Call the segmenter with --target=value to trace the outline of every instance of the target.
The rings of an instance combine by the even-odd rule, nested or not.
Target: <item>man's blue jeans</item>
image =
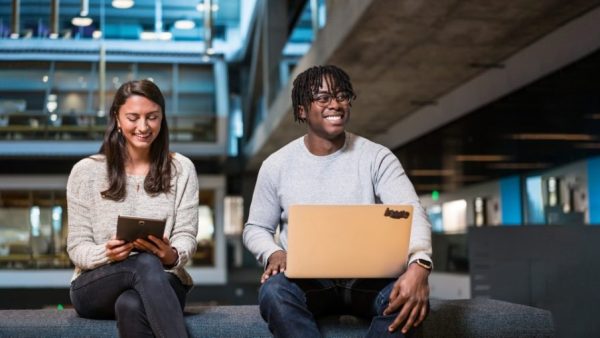
[[[93,270],[85,272],[72,282],[70,293],[72,303],[79,315],[86,318],[103,319],[116,319],[120,337],[188,337],[183,316],[186,294],[189,288],[183,285],[175,275],[165,272],[161,262],[156,256],[148,253],[140,253],[132,256],[123,261],[105,265]]]
[[[321,336],[314,318],[321,316],[345,313],[372,319],[367,337],[405,337],[399,329],[392,333],[387,330],[397,315],[397,313],[385,316],[382,314],[389,302],[389,298],[395,279],[358,279],[348,280],[314,279],[288,279],[284,274],[280,273],[269,278],[261,287],[259,293],[259,304],[262,317],[268,324],[270,331],[277,337],[296,337],[309,338]]]

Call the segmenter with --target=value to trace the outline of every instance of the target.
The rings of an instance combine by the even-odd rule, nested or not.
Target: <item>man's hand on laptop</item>
[[[265,282],[270,277],[275,275],[279,273],[283,273],[286,268],[287,254],[284,250],[280,250],[275,252],[268,258],[268,262],[264,272],[261,277],[261,284]]]
[[[427,314],[429,293],[428,278],[430,272],[415,264],[410,264],[406,272],[400,276],[396,282],[390,295],[389,304],[383,315],[388,315],[399,310],[397,317],[389,327],[389,331],[393,332],[400,327],[404,334],[412,327],[418,326],[425,318]],[[402,322],[404,324],[401,328]]]

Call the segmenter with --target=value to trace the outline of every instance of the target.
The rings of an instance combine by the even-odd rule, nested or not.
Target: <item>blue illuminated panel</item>
[[[588,180],[589,202],[589,217],[590,225],[600,225],[600,157],[596,157],[588,160]]]
[[[502,225],[522,225],[522,216],[520,180],[519,176],[513,176],[506,178],[500,180],[501,203],[502,219]]]

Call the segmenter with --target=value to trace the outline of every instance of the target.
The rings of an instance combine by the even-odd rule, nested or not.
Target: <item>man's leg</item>
[[[268,324],[270,330],[275,337],[297,337],[306,338],[319,337],[320,335],[314,316],[332,311],[336,305],[337,301],[335,285],[332,281],[324,280],[307,280],[301,279],[289,280],[284,274],[280,273],[269,278],[261,287],[259,293],[259,306],[262,317]]]
[[[388,328],[393,322],[400,311],[400,309],[389,315],[383,315],[384,310],[386,309],[389,303],[389,297],[396,281],[394,278],[379,292],[372,305],[375,311],[375,315],[372,320],[367,337],[413,337],[416,330],[413,326],[405,335],[401,331],[402,326],[398,328],[394,333],[389,333]]]
[[[366,337],[405,337],[399,329],[392,333],[388,332],[388,328],[396,317],[397,312],[386,316],[382,315],[389,302],[389,296],[396,279],[358,279],[348,282],[342,286],[342,290],[343,297],[352,314],[362,317],[371,319],[371,324]]]

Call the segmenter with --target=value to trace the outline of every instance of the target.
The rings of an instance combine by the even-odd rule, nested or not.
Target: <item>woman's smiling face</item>
[[[117,124],[122,134],[126,141],[128,152],[141,154],[145,153],[149,153],[152,142],[156,139],[159,134],[163,117],[163,113],[159,105],[143,96],[133,95],[127,99],[125,103],[120,108],[117,114]]]

